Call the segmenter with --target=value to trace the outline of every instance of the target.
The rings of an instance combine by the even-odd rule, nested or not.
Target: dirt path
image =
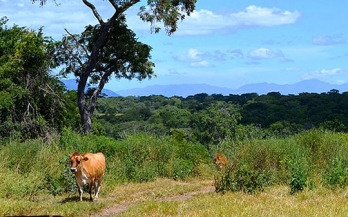
[[[144,202],[142,201],[138,201],[134,202],[123,202],[115,205],[111,207],[105,209],[100,213],[90,216],[93,217],[108,217],[112,215],[118,214],[125,211],[131,207],[139,203]],[[187,192],[187,193],[181,195],[177,195],[166,197],[156,199],[156,201],[160,202],[165,201],[184,201],[191,198],[196,195],[200,194],[204,194],[212,192],[215,190],[214,186],[205,186],[205,187],[198,191]]]

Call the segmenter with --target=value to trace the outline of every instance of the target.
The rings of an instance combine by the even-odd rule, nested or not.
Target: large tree
[[[76,35],[70,34],[67,29],[67,36],[63,38],[62,43],[58,52],[61,56],[60,61],[66,64],[65,73],[74,73],[78,81],[78,104],[84,133],[88,133],[92,128],[91,119],[97,103],[97,98],[112,74],[118,78],[139,79],[151,78],[153,71],[153,63],[149,61],[150,57],[150,47],[137,41],[134,32],[127,28],[126,23],[125,11],[141,1],[139,0],[107,0],[114,11],[111,17],[104,20],[93,3],[87,0],[81,0],[92,12],[95,17],[98,21],[98,25],[94,26],[87,26],[84,32],[80,35]],[[138,14],[143,21],[151,23],[151,30],[156,33],[160,31],[159,23],[163,24],[166,32],[169,36],[177,30],[177,24],[193,11],[195,7],[196,0],[148,0],[146,6],[142,6]],[[88,82],[97,85],[89,97],[85,93],[85,89]],[[42,5],[46,4],[46,0],[30,0],[34,2],[38,1]]]

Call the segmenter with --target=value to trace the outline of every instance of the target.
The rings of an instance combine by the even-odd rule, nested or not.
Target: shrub
[[[294,157],[293,159],[289,161],[290,177],[289,186],[290,184],[290,194],[292,194],[303,191],[304,189],[307,185],[307,180],[309,175],[309,171],[308,164],[305,158],[303,157]]]
[[[230,166],[215,175],[214,180],[215,191],[224,193],[227,191],[240,191],[252,194],[264,190],[264,186],[268,185],[269,182],[272,178],[272,173],[269,171],[264,171],[255,169],[251,167],[245,162],[237,167],[232,167]]]

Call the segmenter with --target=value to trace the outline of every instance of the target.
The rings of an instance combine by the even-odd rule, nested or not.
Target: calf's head
[[[217,168],[219,170],[223,169],[228,163],[228,161],[225,155],[221,153],[217,153],[219,154],[216,154],[213,161]]]
[[[88,159],[89,158],[82,156],[84,155],[80,155],[78,152],[74,152],[73,154],[68,157],[70,157],[71,165],[71,172],[76,173],[81,166],[81,161],[87,161]]]

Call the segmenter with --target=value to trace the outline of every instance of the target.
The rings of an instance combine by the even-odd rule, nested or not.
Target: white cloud
[[[326,69],[318,70],[310,72],[307,73],[302,76],[305,79],[310,79],[326,77],[336,76],[345,74],[346,76],[348,73],[348,69],[334,68],[332,69]]]
[[[190,65],[190,66],[195,67],[207,67],[211,66],[209,62],[207,61],[200,61],[198,62],[192,62]]]
[[[78,33],[82,32],[85,26],[89,24],[96,24],[97,21],[90,9],[82,3],[78,1],[58,0],[59,5],[58,6],[52,1],[48,1],[42,8],[38,2],[32,4],[30,0],[17,0],[12,2],[8,1],[3,3],[7,7],[0,7],[0,14],[5,14],[8,18],[10,22],[6,23],[10,26],[14,23],[19,26],[25,26],[29,28],[37,30],[38,28],[43,27],[44,32],[56,39],[61,39],[61,35],[65,34],[64,28],[66,28],[72,33]],[[101,1],[103,2],[96,4],[97,9],[100,11],[104,19],[106,19],[112,10],[111,11],[110,3]],[[91,2],[96,2],[95,0]]]
[[[174,36],[187,35],[204,35],[218,33],[230,33],[242,28],[251,27],[266,27],[280,25],[291,24],[297,21],[301,15],[297,10],[292,12],[275,8],[268,8],[251,5],[242,10],[227,14],[220,14],[204,9],[192,12],[180,25]],[[58,0],[59,6],[56,6],[53,1],[48,1],[44,7],[40,7],[38,3],[33,4],[28,0],[19,0],[15,2],[5,1],[7,6],[0,8],[0,13],[7,14],[10,21],[23,26],[29,26],[33,25],[37,28],[41,26],[45,26],[46,31],[53,32],[58,32],[62,33],[64,28],[70,28],[71,32],[78,33],[82,31],[83,27],[90,23],[97,23],[90,9],[82,3],[78,1]],[[136,31],[143,31],[150,32],[150,28],[149,23],[143,23],[137,15],[138,9],[138,4],[127,12],[127,22],[130,28]],[[91,0],[96,6],[105,20],[114,12],[108,2]]]
[[[233,14],[229,16],[233,18],[241,25],[252,26],[274,26],[278,25],[291,24],[297,21],[300,16],[300,14],[298,11],[292,12],[287,11],[283,11],[277,8],[266,8],[260,7],[253,5],[246,7],[243,11]]]
[[[188,52],[179,56],[174,57],[175,60],[182,62],[198,62],[202,60],[202,58],[203,52],[199,51],[200,50],[193,48],[191,48],[187,51]]]
[[[346,43],[346,39],[340,34],[335,34],[337,35],[319,35],[312,38],[312,43],[315,45],[327,45],[342,44]]]
[[[212,59],[217,61],[221,61],[220,60],[219,58],[222,54],[217,51],[216,50],[214,54],[212,54],[208,52],[203,52],[195,48],[190,48],[183,54],[179,56],[175,56],[174,59],[180,62],[184,62],[189,63],[189,66],[194,67],[208,67],[212,66],[208,60],[206,59]]]
[[[244,55],[241,49],[235,49],[233,50],[229,50],[228,52],[231,56],[232,59],[237,58],[243,58]]]
[[[248,53],[248,57],[252,59],[258,60],[267,59],[280,58],[284,57],[284,55],[281,51],[277,49],[273,50],[265,48],[260,48],[252,50]]]
[[[202,35],[211,34],[217,32],[224,33],[233,32],[241,28],[252,27],[267,27],[280,25],[293,24],[300,18],[301,14],[297,11],[292,12],[288,11],[281,10],[277,8],[268,8],[251,5],[240,11],[228,14],[216,14],[212,11],[201,9],[203,10],[195,11],[188,17],[185,20],[180,26],[178,30],[174,35]]]

